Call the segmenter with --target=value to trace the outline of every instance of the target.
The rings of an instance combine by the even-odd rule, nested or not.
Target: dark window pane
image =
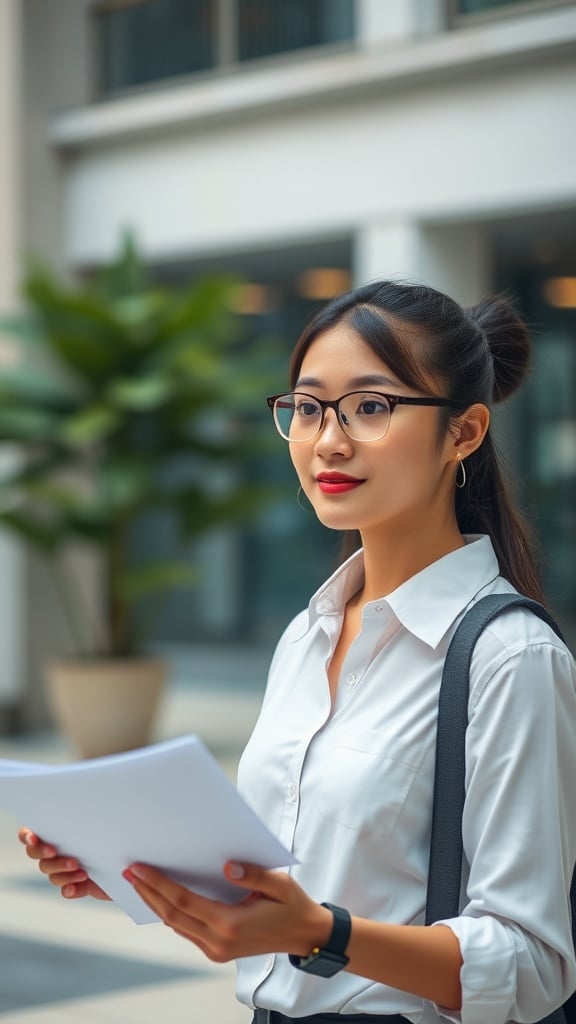
[[[97,16],[98,22],[101,77],[101,90],[106,93],[207,69],[213,66],[216,60],[216,8],[210,0],[149,0],[146,2],[121,8],[101,11]]]
[[[513,7],[516,4],[521,3],[525,5],[530,0],[459,0],[458,5],[458,11],[462,14],[469,14],[476,13],[509,7]]]
[[[576,308],[553,307],[546,297],[550,277],[576,278],[576,256],[572,242],[562,243],[559,232],[554,241],[560,254],[556,262],[543,268],[530,260],[531,245],[527,235],[524,255],[514,252],[515,267],[510,258],[502,258],[502,265],[496,272],[495,291],[509,290],[516,298],[517,306],[532,327],[533,342],[532,369],[522,389],[500,408],[496,407],[496,417],[508,416],[507,429],[499,434],[500,447],[506,452],[506,444],[512,438],[513,442],[511,451],[517,464],[513,477],[521,507],[527,510],[541,547],[545,594],[565,629],[570,643],[576,642],[576,580],[573,568],[576,543]],[[573,226],[567,224],[566,230],[576,237]]]
[[[298,49],[349,40],[354,35],[353,0],[254,0],[238,0],[238,22],[239,30],[238,51],[240,60],[249,60]]]

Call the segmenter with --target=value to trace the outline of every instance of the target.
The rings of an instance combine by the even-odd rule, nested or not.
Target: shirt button
[[[383,609],[381,605],[377,605],[376,607],[375,605],[375,611],[377,612],[381,612]]]
[[[265,962],[265,970],[268,971],[273,967],[274,961],[274,957],[272,956],[268,956]]]
[[[293,783],[289,788],[288,793],[288,798],[291,803],[295,803],[298,795],[297,788]]]
[[[349,678],[348,683],[351,688],[352,688],[356,685],[357,679],[357,675],[354,673],[352,673]]]

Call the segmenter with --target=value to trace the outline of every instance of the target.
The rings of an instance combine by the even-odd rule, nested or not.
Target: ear
[[[467,457],[479,447],[484,439],[490,423],[490,412],[486,405],[477,403],[468,408],[462,415],[452,422],[449,431],[449,444],[458,451],[463,459]]]

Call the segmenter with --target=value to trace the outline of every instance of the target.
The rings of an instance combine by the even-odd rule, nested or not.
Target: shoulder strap
[[[440,689],[431,840],[425,923],[429,924],[442,919],[458,916],[463,852],[462,819],[465,797],[465,737],[468,719],[469,673],[474,647],[484,628],[496,617],[512,607],[526,607],[546,622],[563,641],[562,633],[550,613],[538,602],[518,594],[494,594],[480,599],[466,614],[458,626],[448,648]],[[565,1005],[545,1018],[540,1024],[568,1024],[576,1019],[575,995]],[[573,937],[576,920],[576,872],[570,889]]]
[[[563,639],[560,629],[548,611],[537,602],[518,594],[493,594],[480,599],[467,613],[458,626],[449,646],[445,662],[439,695],[437,737],[432,829],[426,910],[426,925],[441,919],[459,915],[459,905],[463,848],[462,839],[462,818],[465,795],[465,736],[468,718],[469,674],[473,651],[477,641],[484,628],[496,617],[511,607],[526,607],[549,624],[556,634]]]

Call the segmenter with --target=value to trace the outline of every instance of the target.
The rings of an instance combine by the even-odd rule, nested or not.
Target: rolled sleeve
[[[459,1024],[504,1024],[508,1021],[530,1022],[539,1020],[568,998],[576,983],[568,894],[576,850],[576,808],[572,790],[576,767],[576,707],[574,662],[562,646],[551,643],[531,643],[512,654],[498,649],[498,636],[487,637],[483,650],[475,653],[476,665],[485,663],[480,677],[472,663],[470,717],[466,743],[466,799],[463,820],[464,851],[469,868],[465,904],[459,917],[438,922],[450,927],[459,940],[463,962],[461,972],[462,1008],[459,1013],[437,1006],[438,1014]]]
[[[462,989],[462,1009],[459,1013],[439,1006],[435,1007],[438,1013],[457,1024],[485,1024],[489,1021],[494,1023],[508,1021],[510,1008],[514,1005],[517,981],[515,968],[516,962],[516,951],[509,929],[494,918],[473,919],[463,916],[435,923],[449,926],[459,940],[463,963],[460,977]]]

